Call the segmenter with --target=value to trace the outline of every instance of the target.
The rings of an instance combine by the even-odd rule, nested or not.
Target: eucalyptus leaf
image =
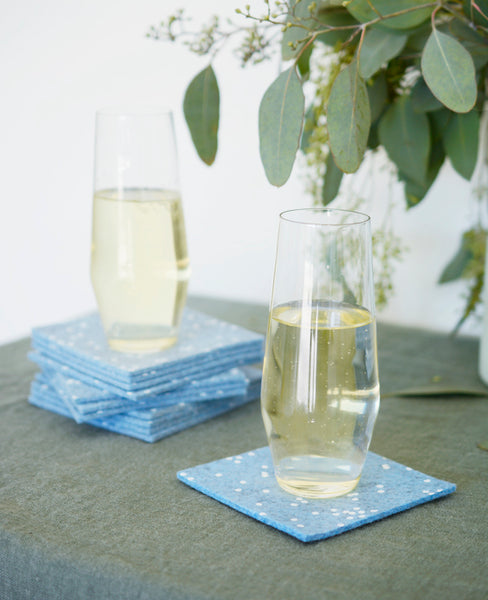
[[[425,6],[426,3],[422,0],[395,0],[395,3],[390,0],[352,0],[346,3],[347,10],[359,21],[363,23],[367,23],[380,17],[384,19],[376,26],[380,28],[395,29],[409,29],[418,26],[429,18],[433,10],[433,6]],[[401,15],[393,17],[388,17],[401,11],[408,11]]]
[[[438,283],[442,284],[457,280],[461,278],[466,267],[473,258],[473,253],[465,243],[464,238],[463,239],[461,245],[456,253],[444,269],[439,279]]]
[[[444,163],[446,157],[440,134],[438,136],[432,124],[434,120],[432,116],[438,113],[430,113],[428,117],[431,128],[431,140],[430,151],[426,176],[424,183],[418,183],[413,181],[403,173],[399,173],[399,178],[406,184],[404,189],[407,204],[407,208],[411,208],[421,202],[427,194],[435,181],[440,169]]]
[[[442,140],[443,135],[444,131],[448,126],[454,116],[455,113],[444,107],[440,108],[442,109],[429,113],[428,117],[431,124],[433,135],[433,140]]]
[[[429,186],[434,182],[441,168],[445,161],[446,155],[442,141],[443,140],[437,139],[432,133],[431,146],[427,175],[427,182]]]
[[[428,190],[427,186],[418,183],[399,173],[399,178],[404,181],[405,187],[405,195],[407,207],[409,209],[415,206],[421,202],[425,196]]]
[[[308,79],[310,72],[310,59],[312,55],[313,49],[313,43],[310,43],[307,47],[303,49],[303,50],[299,56],[296,64],[301,77],[302,81]]]
[[[486,38],[481,35],[467,23],[457,19],[453,19],[447,23],[439,26],[439,29],[443,32],[449,34],[457,39],[471,55],[476,70],[480,69],[488,63],[488,56]],[[486,21],[484,26],[488,26],[488,21]]]
[[[185,118],[195,147],[200,158],[208,165],[213,164],[217,152],[218,140],[219,112],[219,90],[217,80],[210,64],[209,66],[196,75],[189,85],[185,93],[183,106]]]
[[[268,179],[273,185],[279,186],[284,184],[289,178],[300,142],[304,110],[304,96],[301,84],[295,68],[291,67],[279,75],[266,91],[261,101],[259,112],[259,128],[260,150],[261,159]]]
[[[407,35],[402,35],[386,31],[382,31],[377,29],[368,29],[365,35],[361,49],[359,59],[359,70],[363,79],[368,79],[372,76],[387,62],[398,55],[404,47],[407,40]]]
[[[342,8],[326,9],[320,9],[318,13],[317,17],[323,25],[328,26],[332,28],[351,27],[358,24],[356,20],[347,11],[347,10],[341,7]],[[332,47],[343,44],[351,37],[353,30],[351,29],[330,29],[329,31],[319,34],[317,39],[326,45]]]
[[[408,39],[404,50],[412,54],[418,54],[420,55],[431,33],[432,29],[430,21],[423,24],[413,29],[408,31]]]
[[[390,158],[397,166],[400,172],[404,173],[409,179],[422,186],[426,184],[427,169],[431,143],[430,136],[429,121],[424,113],[416,113],[413,109],[411,98],[405,95],[397,98],[393,104],[382,117],[379,124],[379,135],[381,143],[386,150]]]
[[[371,121],[369,101],[366,85],[358,73],[356,60],[344,68],[336,78],[332,87],[327,108],[327,117],[329,137],[329,145],[337,166],[343,171],[347,173],[355,172],[361,163],[366,149]]]
[[[314,106],[312,104],[305,113],[301,139],[300,144],[300,148],[302,152],[306,152],[309,146],[310,142],[310,138],[313,133],[316,126]]]
[[[367,89],[369,99],[372,124],[380,117],[384,110],[388,100],[388,91],[386,77],[384,72],[380,71],[374,79],[368,82]]]
[[[443,105],[432,93],[422,77],[420,77],[412,89],[411,95],[412,99],[413,107],[416,112],[432,112],[441,109]]]
[[[320,0],[320,6],[326,8],[343,6],[344,0]]]
[[[422,74],[428,86],[436,98],[452,111],[462,113],[467,112],[472,109],[476,101],[477,90],[474,65],[469,53],[455,38],[434,29],[428,40],[423,52],[421,62]]]
[[[444,131],[443,140],[445,149],[453,167],[465,179],[470,180],[473,174],[476,165],[478,154],[480,118],[475,110],[465,114],[455,114]]]
[[[323,183],[321,200],[323,205],[325,206],[335,199],[339,190],[344,173],[335,164],[332,154],[329,154],[326,160],[326,170]]]
[[[370,130],[368,138],[367,147],[372,150],[376,149],[380,146],[380,142],[378,132],[378,124],[379,123],[375,122],[371,124]]]

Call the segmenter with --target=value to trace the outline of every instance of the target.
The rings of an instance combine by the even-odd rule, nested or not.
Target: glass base
[[[359,481],[364,459],[353,461],[351,456],[341,458],[321,455],[296,454],[282,458],[275,466],[275,475],[278,483],[282,489],[295,495],[310,498],[332,498],[347,494],[355,488]]]
[[[170,337],[150,339],[108,339],[109,346],[116,351],[132,353],[146,353],[162,351],[174,345],[178,339],[175,335],[174,337]]]
[[[314,482],[310,482],[286,480],[276,477],[278,483],[283,490],[287,492],[300,497],[313,499],[332,498],[344,495],[352,491],[357,485],[360,478],[348,481]]]
[[[162,351],[172,346],[177,342],[178,336],[178,329],[176,325],[146,324],[136,323],[116,322],[107,327],[106,331],[106,335],[109,346],[116,351],[132,353],[146,353]]]

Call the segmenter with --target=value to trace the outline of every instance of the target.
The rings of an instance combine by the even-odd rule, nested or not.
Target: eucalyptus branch
[[[379,16],[376,18],[361,24],[357,24],[338,26],[327,25],[318,29],[313,29],[302,23],[297,22],[291,23],[291,27],[304,29],[312,33],[314,41],[319,35],[335,32],[352,30],[350,38],[343,44],[343,47],[349,45],[356,36],[366,28],[370,27],[386,20],[396,17],[402,16],[425,8],[436,7],[436,11],[442,6],[437,2],[429,2],[421,5],[393,12],[385,16],[378,13],[377,9],[372,6],[371,7]],[[310,36],[305,36],[304,38],[295,42],[296,46],[308,40]]]
[[[400,10],[396,1],[365,0],[349,3],[284,0],[262,0],[267,8],[257,15],[248,4],[235,11],[246,20],[228,19],[225,26],[217,17],[198,32],[190,31],[183,11],[179,11],[159,26],[150,29],[149,38],[183,42],[192,52],[212,58],[233,40],[239,40],[235,51],[243,65],[257,63],[269,58],[276,49],[292,64],[272,82],[261,101],[260,114],[279,115],[283,105],[288,109],[286,118],[270,125],[269,118],[259,129],[261,157],[268,181],[283,186],[291,173],[298,146],[305,157],[309,192],[317,202],[328,204],[338,196],[343,174],[356,172],[363,160],[380,146],[384,149],[404,186],[406,205],[410,208],[422,201],[435,181],[446,159],[461,176],[470,181],[476,164],[480,105],[488,95],[483,87],[488,66],[488,16],[483,12],[480,0],[426,0],[420,4],[415,0],[403,0]],[[216,154],[219,119],[219,88],[213,69],[210,65],[193,79],[185,94],[185,115],[197,151],[206,164],[212,164]],[[471,313],[479,299],[480,277],[484,253],[479,251],[481,235],[464,238],[470,252],[458,253],[447,266],[442,283],[461,278],[471,283],[465,316]],[[384,221],[376,255],[381,265],[379,286],[383,299],[392,292],[391,264],[401,253],[399,243]],[[307,81],[312,91],[312,100],[305,111],[303,85]],[[211,113],[201,113],[209,92],[212,96]],[[354,55],[358,60],[356,65],[350,65]],[[474,261],[462,263],[471,254]],[[195,113],[204,121],[195,122]]]
[[[351,34],[349,38],[342,44],[342,48],[344,48],[351,44],[355,37],[360,33],[361,35],[361,41],[364,36],[365,30],[366,32],[366,27],[363,27],[359,26],[354,29]],[[362,40],[361,43],[362,45]]]
[[[387,16],[382,15],[377,18],[372,20],[364,25],[370,26],[389,19],[396,17],[401,16],[424,9],[424,8],[437,7],[439,8],[442,4],[442,0],[439,2],[429,2],[424,4],[409,8],[400,10],[393,13],[389,13]]]
[[[250,5],[246,5],[245,10],[248,12],[243,12],[240,8],[235,9],[236,14],[243,16],[247,19],[251,19],[260,23],[268,23],[271,25],[283,26],[287,23],[284,21],[276,20],[281,16],[286,17],[291,9],[290,8],[288,12],[284,12],[280,14],[272,13],[271,12],[268,1],[267,3],[268,9],[266,16],[256,16],[250,13]]]
[[[358,43],[357,51],[357,55],[358,61],[360,56],[363,43],[365,34],[367,29],[364,25],[361,29],[361,33],[359,42]]]

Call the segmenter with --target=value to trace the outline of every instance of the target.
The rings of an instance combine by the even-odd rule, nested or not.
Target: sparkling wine
[[[110,344],[114,349],[138,352],[167,347],[175,342],[182,310],[186,300],[186,293],[189,276],[189,268],[183,212],[179,193],[167,190],[137,188],[120,190],[112,189],[98,191],[94,194],[92,244],[91,277],[101,317]]]
[[[379,406],[379,389],[377,367],[375,320],[365,308],[345,303],[317,301],[311,304],[297,303],[276,306],[271,312],[263,373],[262,398],[263,418],[273,456],[276,477],[283,488],[295,494],[311,497],[335,496],[353,490],[359,479]]]

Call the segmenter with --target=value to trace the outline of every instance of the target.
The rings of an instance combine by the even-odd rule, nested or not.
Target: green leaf
[[[465,179],[470,180],[475,168],[478,154],[480,118],[475,110],[465,114],[455,114],[444,131],[443,137],[444,147],[454,169]]]
[[[295,69],[292,67],[283,72],[279,76],[269,87],[262,98],[259,110],[259,123],[260,155],[268,180],[274,185],[279,186],[284,184],[289,178],[300,142],[304,109],[304,96],[301,84]]]
[[[303,127],[302,130],[302,134],[300,144],[300,149],[305,153],[310,143],[310,138],[316,126],[315,115],[315,110],[312,104],[307,110],[305,114]]]
[[[347,10],[359,21],[363,23],[367,23],[380,17],[385,17],[377,26],[381,28],[402,29],[408,29],[416,27],[428,19],[434,7],[425,7],[426,3],[422,0],[379,0],[352,0],[346,4]],[[401,11],[408,11],[401,15],[388,18],[390,14],[395,14]]]
[[[375,122],[371,124],[370,130],[368,138],[367,147],[372,150],[376,149],[380,146],[380,142],[378,132],[378,124],[379,123]]]
[[[313,43],[310,43],[301,53],[297,61],[297,65],[302,81],[309,78],[310,71],[310,60],[313,50]]]
[[[477,443],[477,447],[481,449],[482,450],[488,451],[488,438],[487,440]]]
[[[371,122],[374,123],[381,115],[387,103],[388,97],[388,93],[387,82],[385,73],[382,70],[372,81],[368,82],[367,87],[371,113]]]
[[[426,22],[419,26],[414,29],[408,31],[409,36],[405,47],[405,51],[407,51],[411,54],[418,54],[420,55],[430,35],[432,30],[430,22]]]
[[[363,79],[368,79],[372,76],[387,62],[398,55],[404,47],[407,40],[407,36],[393,33],[376,29],[368,29],[364,37],[359,58],[359,70]]]
[[[412,89],[411,95],[412,99],[413,107],[416,112],[432,112],[441,109],[443,105],[432,93],[422,77],[420,77]]]
[[[438,283],[442,284],[454,281],[462,278],[464,270],[469,263],[473,258],[473,253],[465,243],[464,236],[460,247],[454,256],[444,269],[439,279]]]
[[[468,52],[456,39],[437,30],[433,30],[423,51],[421,62],[422,74],[428,86],[436,98],[452,111],[461,113],[468,112],[474,105],[476,101],[477,90],[473,60]]]
[[[445,160],[445,154],[442,142],[433,136],[426,177],[425,182],[421,184],[413,181],[403,173],[399,173],[399,178],[405,182],[405,195],[408,209],[415,206],[423,200],[429,191],[435,180]]]
[[[308,32],[302,26],[292,26],[296,24],[314,28],[315,22],[309,9],[309,5],[312,4],[313,0],[297,0],[293,13],[289,14],[286,23],[290,23],[292,27],[287,28],[284,32],[282,37],[281,52],[283,60],[294,60],[305,43],[300,41],[307,37]],[[289,44],[297,44],[295,49]]]
[[[464,0],[463,5],[463,9],[466,15],[473,22],[477,25],[480,25],[484,27],[488,27],[488,0],[477,0],[476,4],[480,10],[479,12],[473,5],[475,3],[471,0]]]
[[[429,113],[428,117],[432,127],[433,135],[433,139],[438,140],[442,140],[444,130],[447,128],[455,113],[444,107],[440,108],[442,109]]]
[[[379,137],[391,160],[397,165],[398,169],[414,182],[423,186],[426,182],[427,169],[430,150],[430,138],[429,121],[424,113],[416,113],[413,108],[410,96],[399,96],[393,104],[385,113],[379,122]]]
[[[322,205],[325,206],[329,204],[337,196],[344,173],[336,165],[330,152],[326,160],[326,170],[322,190]]]
[[[442,141],[438,140],[433,136],[431,144],[431,149],[429,159],[428,169],[427,174],[427,183],[432,184],[436,178],[441,168],[445,161],[446,155]]]
[[[471,55],[476,70],[480,69],[488,63],[488,54],[487,50],[486,39],[466,23],[460,20],[454,19],[438,28],[443,32],[449,34],[457,39]],[[485,21],[485,26],[488,26],[488,21]]]
[[[411,208],[415,206],[420,203],[425,196],[428,190],[427,186],[419,184],[411,180],[407,177],[400,173],[399,174],[399,178],[404,181],[405,185],[405,195],[407,206],[407,208]]]
[[[366,149],[371,121],[370,109],[368,95],[365,83],[359,75],[356,61],[345,67],[336,78],[332,87],[327,108],[327,121],[329,136],[329,145],[337,166],[343,171],[347,173],[355,172],[361,163]]]
[[[332,28],[349,27],[357,24],[357,22],[346,10],[342,8],[328,9],[321,9],[317,16],[321,23]],[[330,29],[330,30],[319,35],[317,39],[326,45],[332,47],[343,44],[351,37],[353,30],[351,29]]]
[[[190,131],[193,142],[199,156],[207,165],[211,165],[214,161],[217,152],[219,117],[219,89],[215,74],[210,64],[191,81],[186,91],[183,105],[185,118]]]

